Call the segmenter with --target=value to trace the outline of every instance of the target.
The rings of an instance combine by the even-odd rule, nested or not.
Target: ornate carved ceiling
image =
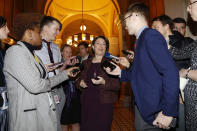
[[[118,4],[116,0],[83,0],[84,20],[87,27],[87,32],[91,34],[98,35],[102,35],[111,36],[118,35],[117,24],[117,18],[119,18],[119,13],[120,13]],[[59,36],[59,38],[64,38],[68,37],[69,33],[71,35],[79,33],[80,29],[79,28],[81,23],[82,15],[82,0],[47,0],[47,2],[45,8],[45,14],[50,15],[57,18],[58,19],[63,23],[63,28]]]

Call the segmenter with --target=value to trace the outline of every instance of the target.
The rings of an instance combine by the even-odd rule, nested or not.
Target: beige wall
[[[186,18],[185,7],[186,9],[185,4],[185,0],[164,0],[165,10],[165,14],[169,15],[171,18],[180,17]]]
[[[176,17],[181,17],[185,19],[186,21],[187,19],[187,15],[188,15],[186,10],[186,6],[187,0],[164,0],[165,10],[165,14],[168,15],[173,19]],[[190,32],[188,28],[187,27],[187,31],[186,36],[189,36],[195,39],[197,39],[197,36],[193,36]]]
[[[119,37],[108,37],[109,43],[110,43],[109,50],[110,53],[116,56],[117,56],[121,55],[118,53],[120,53],[119,42]]]

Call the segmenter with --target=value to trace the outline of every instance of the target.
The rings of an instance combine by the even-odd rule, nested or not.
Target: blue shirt
[[[147,26],[142,27],[137,33],[136,38],[137,40],[141,34],[144,30],[145,29],[149,27]]]

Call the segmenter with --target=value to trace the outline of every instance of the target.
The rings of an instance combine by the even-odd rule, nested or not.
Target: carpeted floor
[[[134,115],[132,107],[124,107],[121,101],[119,103],[115,103],[114,108],[114,117],[113,119],[111,131],[135,131],[134,128]],[[70,131],[71,131],[71,126],[68,127],[70,127],[69,130]]]
[[[120,101],[114,104],[114,115],[112,125],[111,131],[135,131],[134,126],[134,117],[133,108],[131,106],[127,107],[123,106],[124,97],[119,99],[121,100]],[[71,125],[69,125],[69,131],[73,131],[71,129]],[[130,103],[129,105],[131,105]]]
[[[121,101],[120,103],[116,103],[114,106],[114,118],[112,124],[112,130],[110,131],[134,131],[134,115],[132,107],[124,107]]]

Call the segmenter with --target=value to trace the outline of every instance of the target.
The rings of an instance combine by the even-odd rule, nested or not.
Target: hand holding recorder
[[[122,50],[122,53],[127,56],[128,59],[133,60],[134,58],[134,52],[130,50]]]

